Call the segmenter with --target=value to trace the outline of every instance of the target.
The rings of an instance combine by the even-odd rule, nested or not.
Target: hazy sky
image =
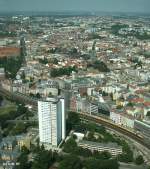
[[[76,10],[81,11],[79,10],[90,11],[110,11],[129,12],[150,12],[150,0],[0,0],[0,11],[45,11],[72,10]]]

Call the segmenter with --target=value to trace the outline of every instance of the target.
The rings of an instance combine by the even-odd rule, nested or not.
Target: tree
[[[97,69],[101,72],[109,72],[110,71],[106,64],[104,62],[97,60],[92,63],[88,64],[88,67],[94,67],[92,68]]]
[[[53,164],[54,160],[52,152],[50,151],[45,150],[45,149],[42,145],[39,150],[36,154],[35,159],[34,157],[34,161],[32,165],[31,169],[47,169]]]
[[[48,60],[45,56],[44,59],[39,59],[39,62],[42,64],[46,64],[44,65],[48,64]]]
[[[3,97],[1,95],[0,98],[0,107],[3,101]]]
[[[102,93],[102,96],[108,96],[108,92],[107,94],[104,90]]]
[[[50,93],[49,91],[48,97],[51,97],[52,95],[51,91]]]
[[[92,156],[92,152],[88,149],[83,148],[79,147],[78,146],[75,152],[75,154],[83,157],[91,157]]]
[[[33,117],[34,115],[34,113],[28,110],[27,111],[25,114],[25,118],[28,119],[30,118],[28,117]]]
[[[127,105],[127,106],[132,107],[135,105],[131,102],[130,101]]]
[[[116,109],[117,108],[118,109],[122,109],[124,107],[121,105],[117,105]]]
[[[118,160],[113,159],[109,160],[101,160],[93,158],[88,158],[90,159],[86,159],[83,164],[83,166],[87,169],[119,169],[119,165],[117,161]]]
[[[0,58],[0,67],[1,67],[5,68],[6,74],[6,76],[13,79],[15,78],[18,71],[22,65],[23,62],[23,58],[20,56],[15,56],[17,57],[13,57],[5,58],[7,57],[3,58]]]
[[[71,154],[72,155],[65,156],[64,158],[60,163],[58,169],[82,169],[82,165],[80,159],[80,158],[75,155]]]
[[[77,137],[74,133],[72,136],[75,141],[77,138]]]
[[[89,158],[85,160],[84,161],[83,166],[85,167],[83,168],[90,169],[99,169],[99,164],[98,160],[97,160],[93,158]]]
[[[26,132],[26,128],[27,128],[25,123],[20,122],[19,121],[11,131],[10,131],[12,135],[17,135],[18,134],[25,133]]]
[[[67,125],[67,129],[70,130],[74,128],[75,126],[80,124],[80,120],[79,115],[75,112],[69,112],[68,114]]]
[[[118,144],[122,146],[123,153],[119,155],[118,156],[118,160],[122,162],[133,162],[133,153],[127,142],[123,140],[118,140]]]
[[[38,92],[36,95],[36,98],[40,99],[41,97],[41,96]]]
[[[135,162],[137,165],[140,165],[144,163],[144,160],[142,155],[140,155],[136,157]]]
[[[21,151],[23,153],[27,155],[31,152],[29,150],[26,146],[22,146]]]
[[[89,132],[87,138],[89,141],[96,141],[96,137],[95,139],[94,134],[93,132]]]
[[[146,115],[146,116],[150,117],[150,111],[148,111]]]
[[[70,67],[64,67],[57,69],[52,69],[51,72],[51,76],[54,77],[60,76],[67,75],[69,76],[72,72],[73,71],[77,72],[77,70],[75,66],[71,67],[73,66],[68,66]]]
[[[71,137],[71,138],[67,140],[64,146],[63,150],[68,153],[74,153],[77,147],[77,144],[75,140]]]
[[[90,33],[88,36],[88,40],[97,39],[102,39],[102,37],[95,33]]]
[[[91,134],[92,135],[92,132],[94,137],[94,133],[97,127],[98,126],[94,123],[90,122],[87,126],[88,129],[91,133],[88,134],[90,135]]]
[[[21,114],[25,114],[28,110],[29,109],[22,104],[19,104],[17,110],[17,112]]]
[[[112,157],[110,153],[106,151],[102,152],[94,151],[93,153],[93,157],[97,159],[103,160],[107,160],[111,158]]]
[[[110,96],[113,102],[113,93],[110,93]]]
[[[57,65],[58,63],[58,61],[55,57],[52,63]]]
[[[24,79],[26,78],[25,73],[23,70],[21,77],[21,79],[25,80]]]
[[[72,48],[70,51],[70,54],[74,54],[72,55],[77,54],[78,50],[76,48]]]
[[[119,30],[123,28],[128,28],[130,26],[126,24],[114,24],[116,25],[112,25],[111,28],[112,33],[116,35],[119,35]]]
[[[110,159],[112,157],[110,153],[107,151],[103,151],[105,152],[100,153],[100,157],[105,160]]]
[[[17,161],[20,165],[15,168],[18,169],[28,169],[26,168],[30,169],[31,165],[28,161],[28,157],[29,151],[24,145],[21,150],[21,154],[18,159]]]

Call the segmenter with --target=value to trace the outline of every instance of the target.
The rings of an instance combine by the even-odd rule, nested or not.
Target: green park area
[[[17,108],[15,104],[8,104],[8,105],[0,107],[0,117],[6,115],[8,115],[12,113],[17,110]]]
[[[30,126],[34,126],[36,125],[36,121],[35,123],[33,122],[24,123],[17,121],[15,123],[8,121],[10,120],[14,120],[19,117],[21,121],[22,120],[28,120],[29,118],[34,116],[34,114],[28,110],[28,108],[21,104],[17,103],[11,102],[2,97],[1,96],[0,113],[0,121],[1,127],[3,131],[3,136],[14,135],[21,134],[27,132],[27,130]]]
[[[17,169],[26,169],[24,168],[33,169],[47,169],[50,167],[56,166],[57,169],[119,169],[120,162],[130,163],[134,163],[137,165],[141,165],[144,161],[142,156],[140,155],[138,156],[134,159],[132,150],[131,149],[127,142],[123,139],[118,137],[117,136],[110,133],[104,128],[106,127],[91,122],[87,123],[80,119],[79,115],[77,113],[73,112],[69,112],[68,114],[67,125],[67,133],[69,134],[71,130],[72,130],[76,132],[89,133],[84,139],[90,141],[99,142],[101,143],[114,142],[121,146],[122,148],[123,153],[115,157],[113,156],[108,152],[104,151],[105,152],[101,152],[95,151],[93,152],[88,149],[86,149],[79,147],[76,141],[76,136],[72,134],[68,138],[64,143],[62,146],[62,150],[61,153],[46,150],[43,145],[41,146],[40,147],[39,140],[37,140],[37,145],[31,145],[31,149],[29,150],[28,151],[25,147],[17,161],[21,164],[20,165]],[[29,155],[33,155],[34,153],[34,158],[33,162],[28,160]],[[100,136],[99,137],[95,138],[95,133]]]

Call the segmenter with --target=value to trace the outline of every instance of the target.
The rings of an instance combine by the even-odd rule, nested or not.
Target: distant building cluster
[[[150,31],[149,22],[146,18],[142,17],[135,20],[128,18],[127,19],[108,16],[70,17],[63,18],[59,17],[54,18],[48,17],[31,17],[18,16],[9,18],[12,23],[10,22],[8,27],[3,21],[6,18],[0,19],[3,26],[0,35],[0,60],[4,58],[14,58],[21,55],[23,59],[19,66],[13,63],[11,66],[16,68],[13,79],[10,75],[12,74],[6,69],[10,68],[11,59],[7,64],[0,62],[0,89],[11,92],[11,94],[22,95],[24,99],[28,98],[28,104],[34,100],[38,112],[39,132],[40,143],[47,144],[57,147],[65,139],[66,133],[65,123],[67,112],[72,111],[86,113],[92,115],[101,116],[108,119],[115,124],[124,127],[137,133],[145,138],[149,139],[150,115]],[[91,143],[80,142],[80,146],[87,147],[93,151],[97,148],[100,151],[109,149],[112,153],[117,154],[121,153],[121,148],[113,146],[111,151],[111,145],[102,146]]]
[[[16,47],[0,47],[0,58],[9,57],[16,57],[20,55],[20,48]]]

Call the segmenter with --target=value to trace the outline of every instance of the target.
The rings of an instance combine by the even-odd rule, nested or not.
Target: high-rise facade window
[[[39,127],[39,132],[40,142],[42,143],[46,143],[51,144],[54,146],[58,146],[60,142],[64,139],[65,139],[65,106],[64,99],[62,98],[57,98],[59,99],[54,99],[43,101],[38,101],[38,109]]]

